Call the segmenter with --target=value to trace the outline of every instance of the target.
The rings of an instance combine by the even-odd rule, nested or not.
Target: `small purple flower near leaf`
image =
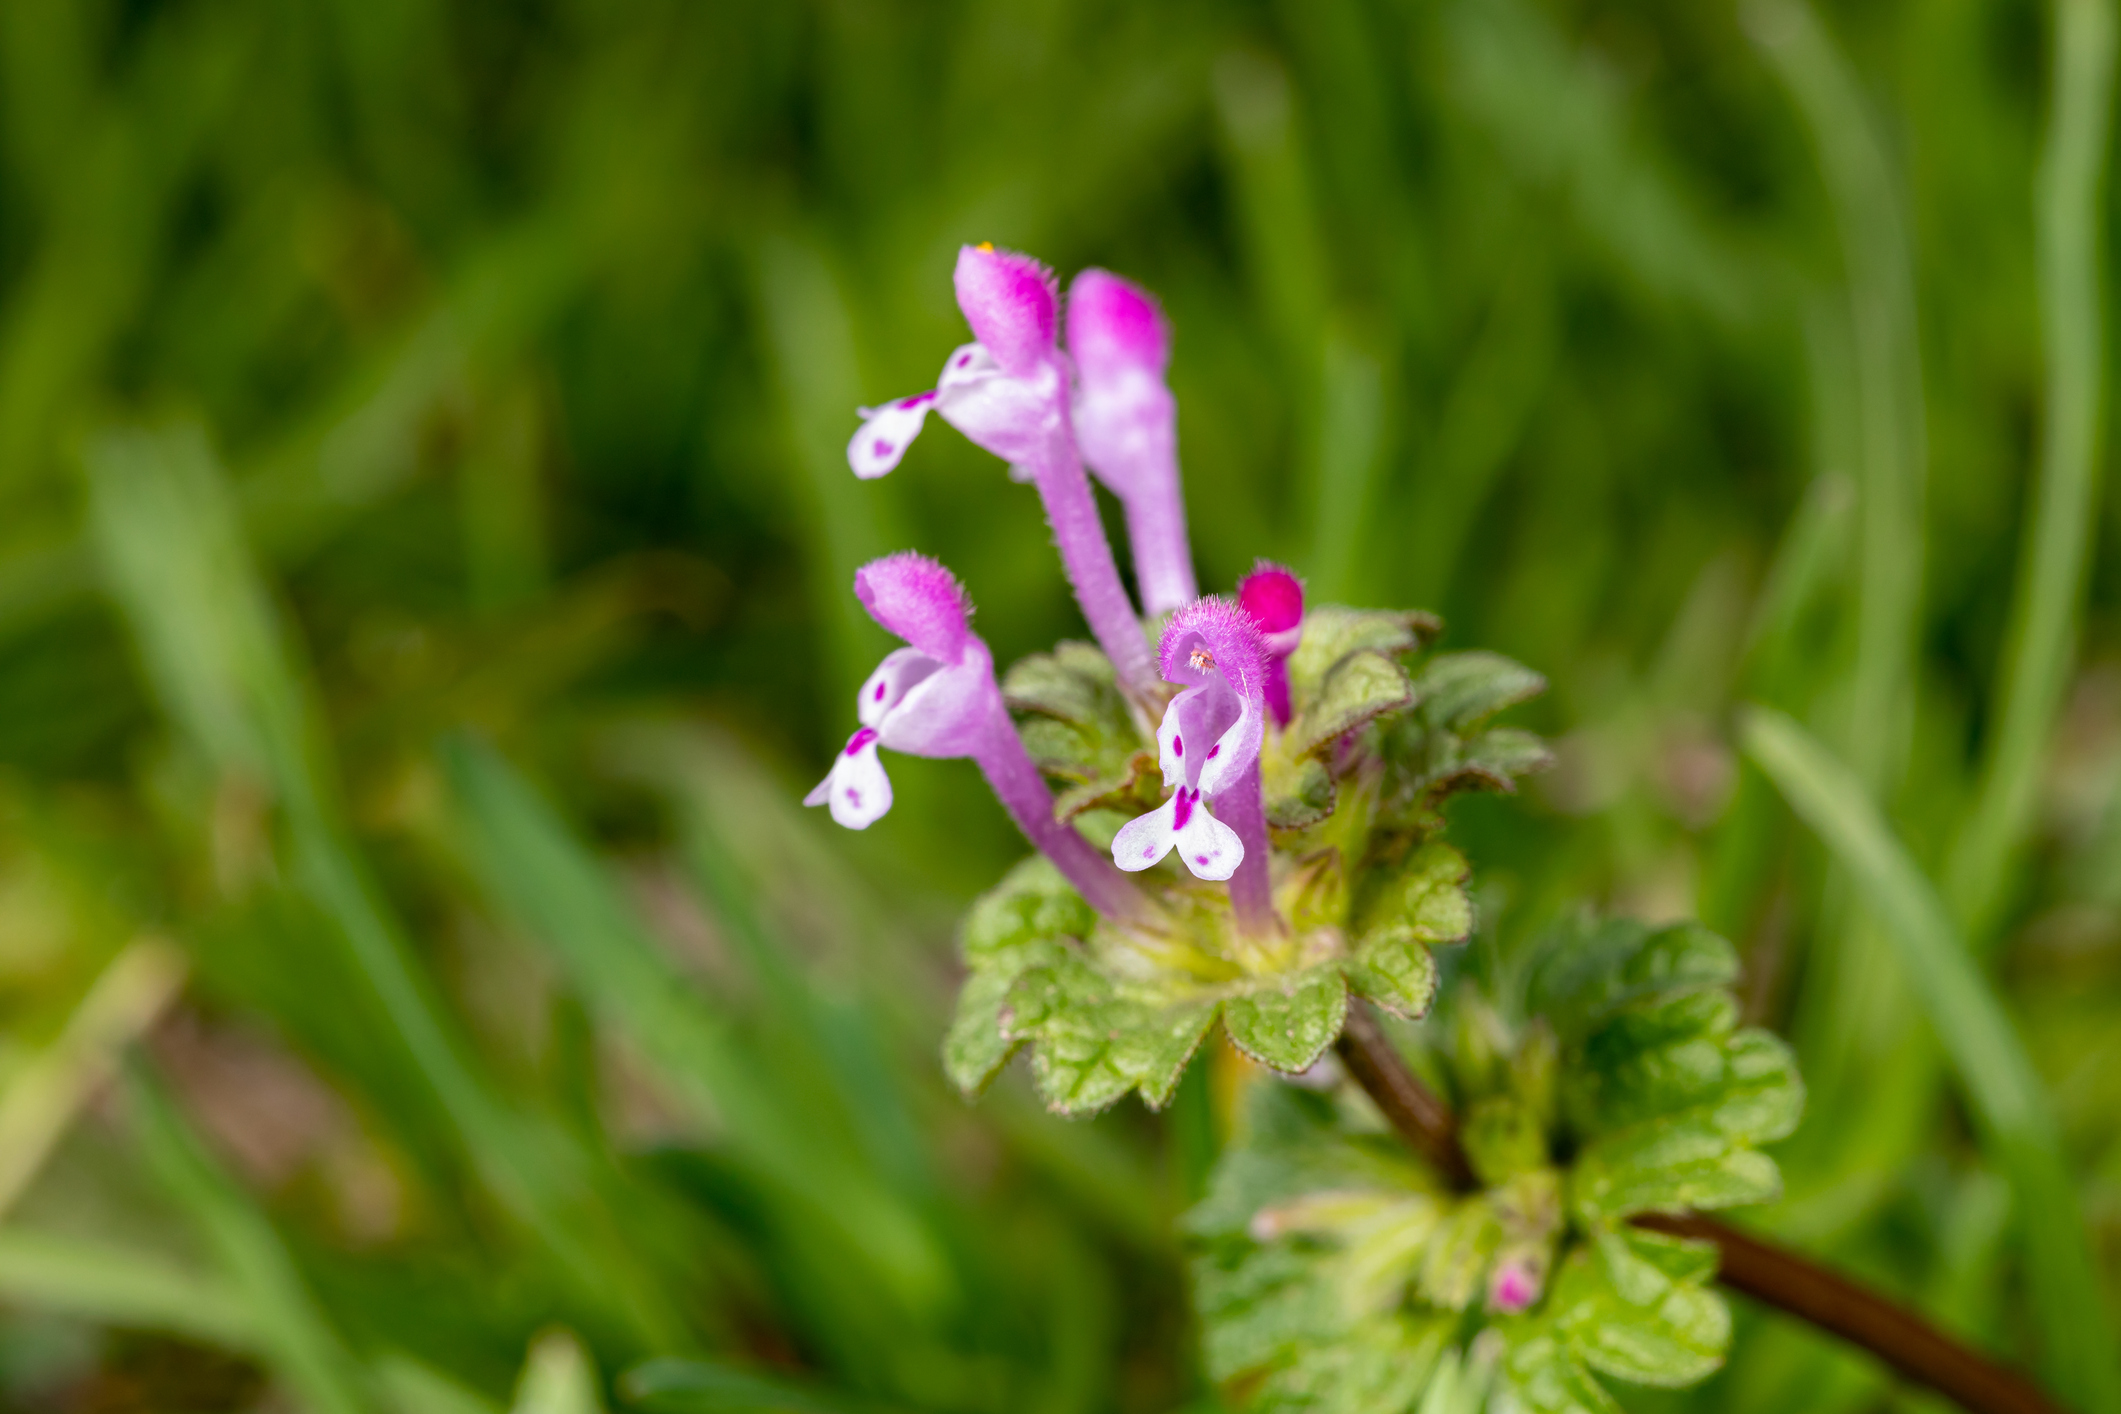
[[[1061,304],[1052,271],[1029,257],[984,245],[961,248],[954,276],[956,299],[977,340],[952,351],[934,390],[861,411],[864,421],[848,445],[849,463],[858,477],[879,478],[895,468],[932,409],[978,445],[1009,462],[1013,475],[1037,487],[1068,579],[1096,638],[1127,687],[1143,696],[1155,689],[1148,646],[1109,546],[1071,428],[1068,363],[1057,342]]]
[[[1150,867],[1176,847],[1190,872],[1209,881],[1231,879],[1248,854],[1239,833],[1209,813],[1204,804],[1253,779],[1264,730],[1264,655],[1260,637],[1250,618],[1230,600],[1200,599],[1176,612],[1165,629],[1161,647],[1163,677],[1184,687],[1166,708],[1157,735],[1164,785],[1175,793],[1160,808],[1128,822],[1113,839],[1113,860],[1121,869],[1136,871]]]
[[[827,777],[805,798],[805,805],[827,805],[837,824],[863,830],[890,810],[893,791],[878,754],[880,747],[931,758],[971,757],[1025,836],[1052,861],[1093,907],[1110,917],[1132,916],[1142,909],[1138,893],[1074,829],[1055,820],[1051,794],[1013,726],[994,674],[990,650],[970,628],[971,604],[955,577],[936,560],[904,551],[864,565],[855,576],[855,592],[872,617],[909,646],[892,651],[858,690],[857,715],[861,725],[835,758]]]
[[[988,649],[969,629],[969,605],[955,578],[939,563],[909,551],[872,562],[856,573],[856,593],[879,623],[911,645],[891,652],[863,685],[856,704],[860,726],[837,757],[826,779],[806,797],[805,805],[828,804],[835,822],[861,830],[887,813],[892,803],[891,785],[878,756],[878,746],[931,758],[972,755],[995,712],[1003,711]]]

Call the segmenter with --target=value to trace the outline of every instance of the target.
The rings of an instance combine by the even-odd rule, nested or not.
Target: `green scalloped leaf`
[[[1502,1376],[1524,1407],[1536,1414],[1620,1414],[1619,1406],[1581,1363],[1561,1337],[1540,1323],[1530,1337],[1511,1341]]]
[[[947,1077],[969,1099],[981,1093],[1022,1044],[1003,1035],[1000,1016],[1009,990],[1019,974],[1015,969],[973,970],[959,991],[955,1013],[943,1044],[943,1063]]]
[[[1384,653],[1366,650],[1348,655],[1326,672],[1317,690],[1302,697],[1300,709],[1284,733],[1287,748],[1293,756],[1309,754],[1381,716],[1407,708],[1416,701],[1414,689],[1403,667]]]
[[[1258,1414],[1404,1414],[1432,1379],[1452,1333],[1452,1322],[1435,1316],[1423,1319],[1394,1314],[1370,1318],[1329,1344],[1315,1344],[1301,1349],[1289,1363],[1267,1373],[1247,1405]]]
[[[1715,1209],[1771,1200],[1780,1194],[1779,1172],[1773,1160],[1758,1150],[1733,1144],[1711,1121],[1693,1119],[1641,1127],[1591,1142],[1580,1152],[1570,1172],[1570,1208],[1582,1223],[1608,1222],[1638,1213]]]
[[[1110,661],[1095,646],[1064,640],[1050,653],[1032,654],[1010,666],[1000,681],[1006,703],[1014,710],[1032,713],[1083,726],[1107,726],[1116,715],[1123,720],[1127,714]]]
[[[1418,941],[1435,944],[1461,941],[1470,934],[1474,920],[1471,902],[1462,886],[1471,872],[1463,855],[1442,840],[1431,840],[1409,849],[1396,864],[1374,864],[1364,873],[1363,896],[1358,906],[1358,935],[1365,939],[1403,929]]]
[[[1696,923],[1684,923],[1655,931],[1634,920],[1614,919],[1562,928],[1543,943],[1544,954],[1532,972],[1525,1001],[1529,1012],[1546,1017],[1566,1049],[1622,1009],[1713,988],[1727,988],[1738,979],[1738,959],[1730,943]]]
[[[1094,1114],[1137,1088],[1152,1109],[1168,1103],[1188,1062],[1216,1015],[1216,1001],[1154,1002],[1123,994],[1080,955],[1065,948],[1049,960],[1025,969],[1011,984],[999,1014],[1002,1035],[1011,1042],[1032,1042],[1034,1080],[1048,1107],[1067,1115]]]
[[[1193,1295],[1203,1325],[1203,1362],[1212,1380],[1226,1380],[1284,1359],[1306,1343],[1332,1339],[1346,1329],[1348,1322],[1337,1293],[1332,1289],[1320,1251],[1286,1243],[1223,1247],[1193,1263]]]
[[[1364,610],[1324,604],[1306,611],[1300,643],[1286,664],[1294,700],[1299,707],[1317,694],[1328,673],[1352,653],[1366,652],[1398,657],[1415,651],[1437,638],[1443,626],[1435,616],[1417,611]]]
[[[1032,655],[1011,666],[1001,681],[1005,700],[1022,717],[1017,728],[1029,754],[1045,774],[1087,791],[1088,800],[1059,818],[1067,818],[1105,797],[1123,795],[1139,783],[1138,755],[1147,749],[1153,768],[1155,752],[1130,714],[1108,660],[1094,646],[1063,642],[1053,653]]]
[[[1432,1005],[1438,988],[1438,968],[1428,946],[1418,938],[1412,926],[1398,925],[1368,935],[1344,968],[1350,988],[1396,1016],[1412,1019],[1425,1015]]]
[[[1420,1298],[1437,1307],[1462,1312],[1482,1295],[1483,1280],[1506,1234],[1490,1195],[1480,1192],[1459,1202],[1437,1227],[1425,1253],[1413,1288]]]
[[[1298,831],[1317,825],[1333,815],[1337,798],[1337,786],[1325,764],[1311,754],[1293,758],[1273,742],[1262,750],[1261,763],[1268,826],[1278,831]]]
[[[1130,817],[1155,809],[1163,802],[1162,774],[1154,751],[1142,748],[1126,759],[1116,773],[1077,784],[1057,794],[1054,804],[1054,817],[1064,823],[1091,809],[1114,809]]]
[[[1481,650],[1439,654],[1425,663],[1413,681],[1425,721],[1462,737],[1504,709],[1544,692],[1547,681],[1539,674],[1499,654]]]
[[[1041,855],[1032,855],[1013,867],[995,887],[975,900],[960,931],[960,954],[974,969],[1010,965],[1012,951],[1028,945],[1068,938],[1087,941],[1096,927],[1097,914],[1074,890],[1056,868]]]
[[[1655,1237],[1638,1247],[1629,1233],[1601,1232],[1595,1252],[1580,1249],[1569,1257],[1555,1283],[1551,1302],[1562,1334],[1575,1356],[1593,1370],[1638,1384],[1674,1388],[1698,1382],[1721,1367],[1732,1333],[1726,1303],[1696,1280],[1676,1280],[1666,1268],[1679,1258],[1698,1270],[1693,1253],[1681,1254],[1655,1244]]]
[[[1340,1034],[1346,1015],[1347,987],[1339,964],[1324,964],[1279,978],[1264,979],[1254,991],[1230,999],[1223,1007],[1224,1026],[1234,1044],[1247,1055],[1267,1066],[1288,1073],[1298,1073],[1311,1067]]]

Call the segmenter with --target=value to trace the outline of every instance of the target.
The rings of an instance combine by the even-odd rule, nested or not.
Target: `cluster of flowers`
[[[957,579],[937,561],[909,551],[860,568],[854,591],[877,622],[909,645],[888,655],[859,691],[857,729],[806,804],[827,806],[840,825],[863,829],[889,811],[893,795],[877,749],[974,760],[1019,827],[1097,910],[1113,919],[1139,916],[1143,899],[1125,875],[1151,867],[1175,850],[1195,877],[1228,882],[1233,913],[1248,932],[1274,927],[1259,756],[1268,712],[1286,726],[1290,705],[1284,661],[1299,646],[1303,617],[1303,587],[1289,570],[1263,562],[1230,599],[1199,596],[1187,539],[1176,444],[1175,403],[1165,381],[1169,333],[1154,297],[1124,279],[1096,269],[1081,272],[1069,290],[1062,347],[1062,302],[1052,271],[1028,257],[984,245],[962,249],[955,270],[956,298],[977,339],[951,353],[935,388],[868,410],[848,449],[855,475],[873,479],[894,469],[932,410],[1037,487],[1068,579],[1130,705],[1155,731],[1167,800],[1119,829],[1108,859],[1054,814],[1052,795],[1010,720],[986,644],[970,630],[971,603]],[[1154,653],[1106,539],[1084,463],[1123,505],[1144,610],[1165,625]]]

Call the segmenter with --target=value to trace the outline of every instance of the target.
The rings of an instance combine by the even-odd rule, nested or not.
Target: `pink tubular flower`
[[[1300,644],[1304,611],[1304,592],[1301,580],[1287,568],[1262,559],[1238,585],[1238,601],[1260,631],[1267,655],[1265,699],[1278,724],[1286,726],[1292,714],[1285,661]]]
[[[1113,840],[1113,861],[1130,872],[1150,867],[1176,847],[1188,870],[1204,880],[1231,880],[1241,868],[1265,881],[1266,843],[1259,794],[1258,756],[1264,732],[1264,648],[1250,617],[1228,600],[1212,598],[1195,601],[1174,613],[1161,640],[1163,678],[1184,687],[1167,706],[1157,733],[1165,786],[1174,792],[1163,806],[1124,825]],[[1216,819],[1203,805],[1210,798],[1230,820]],[[1240,885],[1233,883],[1233,902],[1238,900]]]
[[[1119,917],[1139,910],[1138,894],[1078,833],[1054,820],[1052,797],[1011,722],[995,677],[990,649],[970,628],[971,603],[954,576],[940,563],[911,551],[868,563],[856,572],[855,593],[877,622],[910,645],[889,654],[861,688],[856,709],[860,726],[837,756],[827,776],[805,799],[805,805],[827,805],[837,824],[862,830],[890,811],[893,793],[877,751],[880,746],[921,757],[972,757],[1023,832],[1100,912]]]
[[[1102,270],[1088,269],[1072,281],[1067,308],[1067,339],[1077,375],[1073,407],[1075,433],[1090,470],[1124,503],[1144,610],[1153,617],[1191,602],[1198,593],[1190,555],[1176,443],[1175,402],[1164,381],[1169,349],[1168,327],[1153,297],[1136,285]]]
[[[1067,575],[1090,627],[1124,683],[1140,694],[1154,689],[1150,652],[1102,528],[1072,432],[1066,362],[1057,344],[1059,301],[1051,271],[1029,257],[982,246],[962,248],[954,276],[958,302],[977,340],[952,352],[935,389],[861,412],[865,420],[848,445],[849,464],[859,478],[875,478],[893,470],[933,409],[979,446],[1019,467],[1040,493]]]

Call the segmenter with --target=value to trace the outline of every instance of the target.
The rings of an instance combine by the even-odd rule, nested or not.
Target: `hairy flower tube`
[[[1123,682],[1138,695],[1155,692],[1155,678],[1149,647],[1105,536],[1072,429],[1068,364],[1058,345],[1059,297],[1051,270],[1029,257],[983,245],[961,249],[954,276],[957,300],[978,341],[953,351],[934,389],[861,412],[866,419],[849,444],[849,462],[856,475],[868,480],[893,470],[933,409],[979,446],[1023,469],[1040,494],[1065,572],[1089,625]]]
[[[1068,349],[1075,367],[1074,428],[1084,461],[1123,504],[1143,608],[1149,616],[1161,616],[1195,599],[1198,593],[1189,546],[1177,450],[1175,401],[1164,380],[1169,354],[1169,330],[1154,298],[1135,284],[1102,270],[1080,272],[1070,286],[1066,321]]]
[[[1286,660],[1300,645],[1304,610],[1304,592],[1301,580],[1288,568],[1261,559],[1238,586],[1238,602],[1259,629],[1266,653],[1265,702],[1278,725],[1287,726],[1292,715]]]
[[[856,710],[860,726],[836,757],[827,777],[805,798],[805,805],[827,805],[839,825],[862,830],[890,811],[893,793],[878,753],[880,746],[922,757],[972,757],[1023,833],[1055,864],[1091,905],[1109,916],[1129,916],[1141,908],[1135,889],[1071,827],[1055,821],[1051,794],[1013,726],[995,678],[990,650],[970,628],[971,603],[955,577],[940,563],[911,551],[867,563],[855,574],[855,593],[877,622],[910,645],[890,653],[861,687]]]
[[[1183,688],[1167,705],[1157,732],[1160,765],[1171,796],[1161,807],[1127,822],[1113,839],[1113,861],[1128,871],[1145,870],[1176,848],[1187,869],[1204,880],[1230,880],[1233,909],[1241,925],[1255,929],[1271,917],[1267,841],[1258,758],[1264,734],[1266,650],[1252,619],[1236,603],[1207,597],[1180,608],[1169,620],[1159,646],[1163,677]],[[1213,800],[1223,819],[1209,813],[1203,802]]]

